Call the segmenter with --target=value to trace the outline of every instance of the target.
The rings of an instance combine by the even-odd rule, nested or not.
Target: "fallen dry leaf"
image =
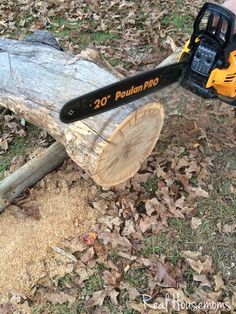
[[[154,281],[157,284],[163,285],[166,287],[176,287],[176,282],[168,273],[166,268],[164,264],[158,261],[153,261],[152,268],[155,274]]]
[[[181,255],[186,258],[189,258],[194,260],[197,261],[201,255],[201,253],[196,251],[181,251]]]
[[[95,239],[96,241],[97,236],[95,232],[90,232],[84,235],[83,236],[83,241],[85,244],[90,245],[94,244]]]
[[[199,197],[209,198],[209,193],[203,189],[199,186],[198,188],[192,188],[192,190],[198,198]]]
[[[236,224],[232,224],[230,225],[226,224],[225,226],[224,224],[222,231],[227,234],[231,234],[236,232]]]
[[[106,286],[118,286],[120,278],[121,278],[121,273],[118,272],[113,270],[113,271],[110,272],[106,270],[103,273],[103,279]]]
[[[45,298],[53,304],[63,304],[68,302],[70,307],[76,300],[76,296],[72,296],[68,294],[63,292],[64,291],[59,291],[61,292],[46,292],[45,297]]]
[[[94,292],[92,296],[86,303],[86,307],[89,308],[90,308],[96,305],[101,306],[103,305],[104,300],[107,295],[106,291],[105,290],[102,290]]]
[[[125,237],[123,237],[120,235],[118,230],[113,231],[115,232],[105,232],[99,235],[99,238],[103,241],[105,245],[109,243],[111,243],[111,244],[113,248],[117,248],[119,246],[122,248],[126,249],[130,249],[132,246],[132,245],[129,240]]]
[[[202,223],[202,220],[200,218],[194,217],[193,217],[191,221],[191,228],[192,230],[196,230]]]
[[[198,275],[194,274],[193,276],[193,280],[199,282],[200,282],[200,286],[205,287],[209,287],[210,289],[212,285],[207,278],[206,275]]]
[[[204,268],[202,262],[199,260],[196,261],[192,259],[188,258],[186,258],[186,260],[189,265],[193,270],[199,274],[201,274]]]
[[[112,304],[117,305],[118,305],[118,301],[117,298],[119,294],[119,292],[114,289],[113,289],[106,291],[107,293],[107,295],[110,299],[112,303]]]
[[[83,263],[87,263],[89,260],[93,259],[94,255],[94,249],[95,248],[91,247],[90,248],[86,250],[86,252],[82,255],[80,259]]]
[[[7,302],[8,303],[1,304],[0,307],[0,314],[12,314],[14,311],[14,309],[11,303]]]
[[[202,257],[204,256],[201,256],[200,252],[188,251],[181,251],[181,254],[185,259],[191,268],[199,274],[203,273],[205,274],[213,272],[212,265],[212,257],[208,256]]]
[[[206,274],[214,272],[214,269],[212,267],[212,262],[213,264],[212,257],[210,256],[206,256],[206,258],[204,262],[202,263],[203,267],[203,273]]]
[[[223,282],[222,275],[219,273],[217,273],[217,274],[213,276],[215,284],[215,291],[218,291],[222,289],[225,289],[224,280]]]

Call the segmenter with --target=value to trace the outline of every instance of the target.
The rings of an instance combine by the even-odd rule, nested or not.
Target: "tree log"
[[[51,44],[46,40],[37,37],[37,33],[33,38],[23,41],[0,39],[0,70],[1,74],[0,87],[0,104],[8,108],[26,120],[45,130],[64,146],[69,156],[84,169],[95,182],[101,185],[110,187],[125,181],[137,172],[141,164],[152,151],[159,136],[163,123],[164,115],[162,106],[156,102],[150,102],[150,98],[143,98],[128,105],[102,114],[69,124],[65,124],[59,120],[59,112],[61,108],[67,101],[103,86],[117,81],[118,78],[100,66],[90,61],[82,59],[59,50],[55,43]]]

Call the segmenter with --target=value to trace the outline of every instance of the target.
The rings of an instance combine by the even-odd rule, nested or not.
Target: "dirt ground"
[[[91,195],[91,191],[89,185],[85,181],[79,179],[79,172],[72,172],[62,168],[59,172],[53,173],[44,178],[41,182],[41,187],[34,189],[29,196],[24,202],[21,207],[14,205],[10,206],[5,212],[0,215],[0,223],[1,227],[0,232],[0,292],[5,293],[14,290],[24,294],[28,294],[35,284],[41,279],[48,275],[47,261],[51,259],[57,259],[60,255],[54,252],[53,248],[61,245],[62,240],[81,235],[90,229],[96,219],[96,212],[88,208],[88,200]],[[75,180],[77,180],[76,184],[72,185]]]

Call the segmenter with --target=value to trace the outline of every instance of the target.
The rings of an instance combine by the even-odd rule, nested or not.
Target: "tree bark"
[[[43,152],[34,158],[18,169],[13,173],[0,182],[0,212],[7,206],[16,198],[28,187],[30,187],[36,183],[48,173],[55,169],[57,167],[61,165],[61,164],[67,156],[64,146],[57,142],[55,142],[48,148]]]
[[[46,40],[38,38],[37,34],[33,38],[29,38],[25,41],[20,41],[5,39],[0,39],[0,71],[1,75],[0,86],[0,104],[15,112],[19,116],[45,130],[64,146],[69,156],[84,169],[95,182],[101,185],[110,187],[125,181],[137,172],[142,162],[146,159],[153,149],[158,138],[163,124],[164,114],[162,106],[156,101],[150,102],[150,98],[144,98],[128,105],[102,114],[69,124],[65,124],[59,120],[59,111],[66,102],[72,99],[118,80],[116,76],[95,63],[72,55],[59,50],[55,43],[51,44]]]

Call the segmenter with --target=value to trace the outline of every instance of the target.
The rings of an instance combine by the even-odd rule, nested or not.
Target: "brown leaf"
[[[102,290],[94,292],[91,298],[87,301],[86,306],[88,308],[90,308],[96,305],[101,306],[103,305],[104,300],[107,295],[106,291],[105,290]]]
[[[0,314],[12,314],[14,311],[13,307],[11,303],[7,302],[8,303],[1,304],[0,307]]]
[[[74,269],[74,262],[69,262],[67,261],[69,260],[64,257],[59,255],[57,258],[48,259],[45,264],[45,267],[49,277],[57,282],[58,279],[65,276],[67,274],[71,273]]]
[[[176,287],[176,282],[168,273],[164,264],[158,261],[155,261],[153,264],[154,268],[153,269],[155,273],[155,279],[157,283],[162,284],[168,287]]]
[[[127,220],[125,222],[125,226],[122,232],[122,236],[129,236],[134,233],[135,233],[135,227],[134,223],[132,219]]]
[[[209,287],[210,289],[212,285],[211,284],[205,275],[193,275],[193,280],[199,282],[200,282],[200,286],[205,287]]]
[[[184,216],[181,212],[181,211],[177,209],[174,203],[173,199],[171,199],[169,195],[168,196],[164,196],[163,198],[165,201],[169,209],[169,210],[174,216],[175,217],[183,219],[185,218]]]
[[[167,288],[166,291],[171,297],[176,298],[176,296],[178,296],[178,300],[182,302],[184,302],[188,304],[192,304],[192,300],[185,294],[183,290],[179,289],[171,288]]]
[[[108,307],[106,306],[101,306],[103,307],[96,308],[93,312],[93,314],[110,314],[110,311]]]
[[[199,186],[198,188],[192,188],[192,190],[195,194],[195,196],[200,197],[209,198],[209,194],[208,192],[204,190]]]
[[[0,148],[1,150],[5,150],[5,152],[8,148],[8,140],[3,138],[0,138]]]
[[[204,261],[204,257],[201,256],[200,252],[188,251],[181,251],[182,256],[184,257],[191,268],[199,274],[203,273],[205,274],[210,273],[213,271],[212,266],[212,257],[208,256],[205,257],[205,259]]]
[[[82,258],[80,258],[83,263],[87,263],[89,260],[93,259],[94,255],[94,249],[95,248],[91,247],[90,248],[86,250],[86,252],[80,257]]]
[[[158,207],[159,209],[161,205],[157,198],[153,198],[151,199],[146,201],[145,203],[145,207],[147,215],[150,216],[155,212],[158,212]]]
[[[128,239],[124,237],[123,237],[119,234],[118,230],[113,231],[115,232],[105,232],[103,233],[99,236],[103,241],[105,245],[109,243],[111,243],[111,244],[113,248],[117,248],[117,246],[120,246],[126,248],[131,248],[132,246],[132,245]]]
[[[98,241],[95,241],[94,244],[94,250],[97,256],[99,257],[102,256],[100,257],[105,257],[106,253],[106,248],[103,244]]]
[[[111,304],[118,305],[118,301],[117,298],[119,294],[119,292],[114,289],[109,290],[107,292],[107,297],[108,295],[111,301],[113,303]]]
[[[151,217],[146,216],[148,215],[143,215],[142,219],[140,219],[140,221],[139,226],[142,233],[146,232],[147,230],[151,228],[152,221]]]
[[[186,198],[184,197],[186,196],[182,196],[182,197],[178,199],[175,203],[175,206],[178,208],[183,209],[184,207],[184,203]]]
[[[194,260],[197,261],[201,255],[201,253],[196,251],[181,251],[181,255],[186,258],[189,258]]]
[[[226,225],[228,224],[224,225],[222,231],[227,234],[231,234],[236,232],[236,224]]]
[[[201,274],[204,268],[202,262],[199,260],[196,261],[189,258],[186,258],[186,260],[190,267],[199,274]]]
[[[93,207],[97,210],[102,212],[106,212],[109,205],[109,202],[105,200],[100,200],[96,202],[94,202],[92,203]]]
[[[72,296],[61,291],[59,292],[48,292],[45,294],[45,298],[53,304],[63,304],[68,302],[70,306],[71,305],[76,301],[76,296]]]
[[[77,236],[75,237],[64,240],[64,246],[69,249],[72,253],[77,252],[82,252],[87,248],[84,242],[83,243],[79,236]]]
[[[216,273],[218,274],[214,275],[214,278],[213,276],[215,283],[215,291],[218,291],[222,289],[225,289],[224,280],[223,282],[222,275],[220,273]]]
[[[177,164],[175,168],[176,170],[180,170],[178,169],[185,167],[189,167],[190,164],[188,160],[186,160],[188,159],[184,157],[180,159],[179,159]]]
[[[91,269],[85,266],[85,264],[84,264],[80,261],[78,261],[75,271],[79,276],[80,277],[80,281],[79,282],[81,283],[86,280],[90,277],[95,273],[95,269]]]
[[[199,274],[201,274],[204,268],[200,259],[199,259],[201,255],[200,252],[188,251],[181,251],[181,254],[185,259],[191,268]]]
[[[103,273],[103,277],[104,283],[108,286],[117,286],[119,283],[120,277],[121,279],[121,274],[119,272],[115,271],[114,270],[110,272],[106,270]]]
[[[144,304],[142,303],[133,302],[129,302],[129,307],[130,307],[134,310],[142,314],[147,313],[147,312],[144,307]],[[150,311],[148,311],[148,314],[150,314]],[[156,309],[155,312],[156,313],[157,313]],[[154,309],[153,312],[154,314]]]
[[[193,217],[191,221],[191,228],[192,230],[196,230],[202,223],[202,220],[200,218],[194,217]]]
[[[213,264],[212,257],[210,256],[206,256],[206,258],[204,262],[202,263],[203,267],[203,272],[204,274],[211,273],[215,270],[212,267],[212,262]]]
[[[95,239],[96,241],[97,236],[95,232],[90,232],[84,235],[83,236],[83,240],[85,244],[90,245],[94,244]]]
[[[128,290],[129,295],[129,299],[132,301],[135,300],[139,295],[140,297],[140,294],[138,290],[134,287],[129,287]]]

